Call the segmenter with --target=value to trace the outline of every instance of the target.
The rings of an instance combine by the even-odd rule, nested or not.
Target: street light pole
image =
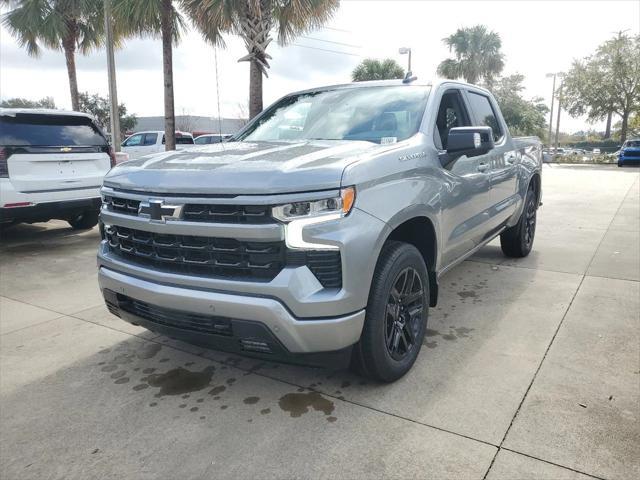
[[[553,123],[554,103],[555,98],[556,78],[556,73],[547,73],[546,78],[553,77],[553,81],[551,101],[551,105],[549,121],[548,144],[551,148],[552,140]]]
[[[561,110],[562,96],[563,82],[561,78],[561,82],[559,87],[558,96],[558,107],[556,127],[555,140],[555,150],[557,154],[557,152],[559,141],[559,130]]]
[[[113,43],[113,33],[111,19],[111,0],[104,0],[104,16],[106,40],[107,63],[108,71],[109,96],[110,104],[110,122],[112,146],[115,152],[120,151],[120,134],[119,113],[117,97],[117,92]]]

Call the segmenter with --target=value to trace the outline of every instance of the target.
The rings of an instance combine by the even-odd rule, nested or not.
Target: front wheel
[[[532,183],[529,187],[525,200],[524,208],[520,218],[516,225],[505,230],[500,236],[501,247],[503,252],[506,256],[518,258],[525,257],[529,254],[532,248],[535,234],[537,215],[537,196]]]
[[[98,211],[85,211],[73,218],[67,221],[74,230],[84,230],[93,228],[98,223],[99,213]]]
[[[420,351],[425,333],[428,315],[429,283],[427,269],[421,254],[413,245],[401,242],[392,241],[385,244],[380,255],[373,278],[362,336],[354,351],[354,365],[358,372],[376,380],[387,382],[395,381],[410,370]]]

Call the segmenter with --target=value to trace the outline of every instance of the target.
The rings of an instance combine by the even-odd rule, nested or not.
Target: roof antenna
[[[222,137],[222,123],[220,109],[220,103],[218,71],[217,46],[214,46],[214,59],[215,67],[216,85],[217,107],[218,121],[219,133],[221,139]],[[221,140],[220,144],[222,145],[222,151],[226,150],[224,143]]]
[[[403,80],[403,83],[408,84],[406,83],[410,83],[416,80],[417,80],[417,76],[413,76],[411,71],[408,71],[405,76]]]

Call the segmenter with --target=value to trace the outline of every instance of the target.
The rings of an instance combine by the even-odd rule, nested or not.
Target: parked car
[[[601,149],[599,148],[593,148],[592,152],[594,155],[598,155],[601,154]]]
[[[232,137],[232,134],[204,134],[195,138],[194,141],[195,145],[213,144],[222,142]]]
[[[146,155],[165,151],[165,136],[163,131],[146,131],[142,132],[136,132],[123,141],[121,145],[122,151],[128,154],[130,159],[134,159]],[[176,149],[180,150],[194,145],[194,141],[193,137],[190,133],[184,132],[176,131]]]
[[[110,148],[106,138],[91,116],[80,112],[69,112],[57,110],[0,108],[0,224],[5,225],[23,222],[32,223],[59,219],[66,220],[75,229],[87,229],[97,225],[100,206],[100,188],[104,176],[115,163],[115,156]]]
[[[636,165],[640,164],[640,139],[630,139],[625,141],[621,148],[619,152],[618,159],[618,166],[621,167],[625,165]]]
[[[498,235],[506,256],[523,258],[532,250],[541,195],[541,142],[535,137],[512,139],[495,99],[487,90],[464,83],[448,81],[425,84],[395,80],[318,88],[288,95],[261,113],[228,143],[126,162],[113,170],[103,182],[103,239],[98,251],[99,283],[109,310],[124,320],[179,339],[270,360],[337,366],[350,362],[358,372],[381,381],[392,381],[404,375],[414,363],[424,341],[429,306],[436,306],[440,277]]]

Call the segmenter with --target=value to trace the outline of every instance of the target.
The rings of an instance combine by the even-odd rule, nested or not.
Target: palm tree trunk
[[[250,60],[250,74],[249,97],[249,119],[251,119],[260,113],[263,109],[263,101],[262,96],[263,90],[262,83],[263,79],[260,67],[255,60]]]
[[[72,35],[70,35],[63,40],[63,45],[68,75],[71,100],[72,110],[77,111],[79,110],[79,99],[77,79],[75,59],[75,51],[76,47],[75,40]]]
[[[173,35],[171,18],[172,12],[172,5],[171,0],[162,0],[161,23],[163,58],[164,98],[165,151],[175,150],[175,123],[174,100],[173,82],[172,59],[172,43]]]
[[[606,139],[610,138],[611,134],[612,113],[613,112],[609,112],[607,116],[606,126],[604,139],[605,138]]]
[[[624,112],[623,110],[621,129],[621,143],[623,143],[626,141],[628,128],[628,119],[630,114],[630,110],[625,110]]]

